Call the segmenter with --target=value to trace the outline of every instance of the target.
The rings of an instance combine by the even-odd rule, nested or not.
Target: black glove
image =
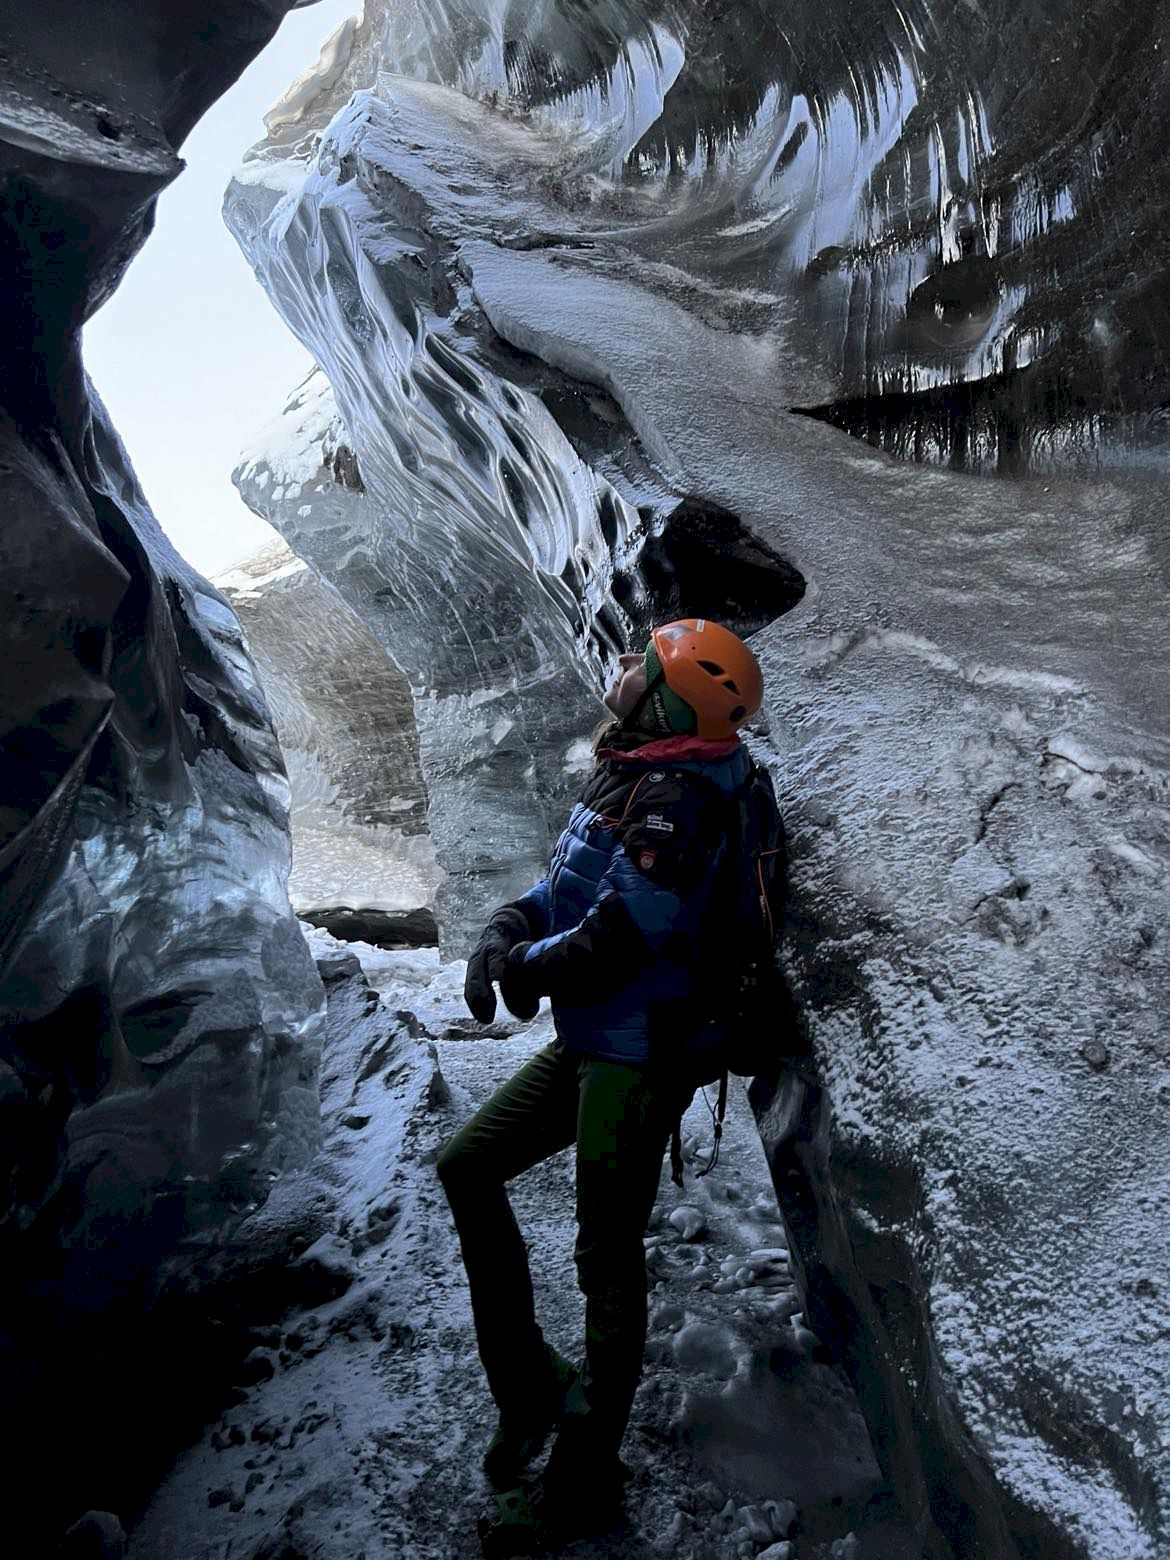
[[[518,1020],[529,1021],[535,1017],[539,1008],[541,995],[538,966],[524,963],[524,957],[531,943],[526,941],[514,945],[507,956],[503,970],[499,977],[500,993],[506,1007]]]
[[[482,1023],[490,1023],[496,1013],[496,999],[492,983],[501,979],[509,950],[520,941],[530,939],[531,931],[523,911],[510,907],[503,907],[492,915],[468,959],[464,990],[465,1001],[471,1014]]]

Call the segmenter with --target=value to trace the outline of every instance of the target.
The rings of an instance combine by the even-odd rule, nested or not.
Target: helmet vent
[[[741,704],[732,709],[728,718],[733,722],[739,722],[746,714],[746,707]]]
[[[737,696],[740,690],[732,678],[726,674],[725,669],[713,661],[700,659],[697,664],[714,677],[722,680],[722,685],[728,689]]]

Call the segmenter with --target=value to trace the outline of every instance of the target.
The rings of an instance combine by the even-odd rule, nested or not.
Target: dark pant
[[[526,1249],[506,1195],[505,1182],[576,1141],[576,1268],[586,1303],[585,1360],[580,1379],[570,1395],[563,1432],[601,1460],[617,1455],[642,1369],[646,1329],[647,1296],[643,1234],[656,1197],[665,1145],[680,1104],[676,1091],[654,1072],[576,1053],[557,1040],[533,1056],[448,1142],[436,1163],[459,1233],[482,1363],[501,1417],[523,1416],[531,1386],[547,1377],[543,1336],[536,1320]]]

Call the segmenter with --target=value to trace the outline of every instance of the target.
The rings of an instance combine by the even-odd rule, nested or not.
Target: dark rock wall
[[[271,36],[288,6],[283,0],[93,5],[55,1],[5,6],[0,24],[0,269],[5,307],[0,362],[0,1239],[6,1283],[0,1322],[0,1384],[6,1421],[24,1432],[5,1470],[18,1490],[53,1435],[56,1505],[39,1520],[23,1502],[12,1515],[21,1553],[46,1553],[44,1525],[111,1502],[90,1486],[103,1470],[118,1484],[133,1458],[120,1434],[144,1378],[129,1331],[164,1287],[214,1250],[225,1228],[264,1197],[274,1174],[309,1155],[317,1136],[316,1065],[323,1002],[320,983],[288,904],[287,788],[271,722],[238,626],[225,600],[179,558],[161,533],[80,361],[80,326],[115,286],[150,229],[156,193],[182,169],[177,150],[191,126]]]

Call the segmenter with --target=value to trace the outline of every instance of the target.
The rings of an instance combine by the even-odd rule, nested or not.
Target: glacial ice
[[[445,935],[458,947],[484,910],[534,876],[576,777],[606,662],[657,615],[701,611],[756,635],[770,700],[749,742],[777,770],[795,843],[789,962],[807,1012],[810,1061],[754,1096],[812,1328],[851,1368],[882,1460],[927,1548],[1124,1560],[1166,1548],[1167,1420],[1166,915],[1165,162],[1161,3],[936,8],[924,0],[717,8],[686,0],[372,2],[285,101],[229,193],[228,216],[276,305],[323,370],[239,471],[240,487],[355,615],[404,673],[420,744],[375,817],[371,779],[305,729],[290,747],[306,810],[326,833],[351,809],[336,867],[379,881],[366,847],[400,860],[426,784]],[[287,904],[286,780],[249,656],[230,606],[170,553],[79,363],[77,329],[130,263],[191,123],[277,25],[285,0],[212,1],[197,33],[171,7],[63,4],[7,8],[0,74],[0,161],[9,193],[0,258],[10,301],[0,354],[8,607],[0,861],[6,1301],[0,1344],[12,1420],[28,1426],[16,1485],[52,1435],[59,1479],[116,1477],[124,1443],[98,1417],[145,1386],[128,1325],[167,1287],[248,1257],[230,1245],[232,1225],[313,1148],[321,989]],[[763,1446],[774,1419],[722,1393],[713,1406]],[[909,468],[843,439],[828,423],[950,471]],[[291,567],[271,595],[294,599],[315,582]],[[101,1335],[57,1326],[86,1307],[101,1313]],[[957,473],[992,468],[1023,480],[980,483]]]
[[[251,561],[219,577],[217,583],[237,612],[263,682],[288,775],[293,856],[287,891],[297,911],[338,907],[403,911],[432,905],[441,879],[426,818],[427,797],[420,769],[412,700],[406,679],[339,595],[278,540]]]
[[[228,218],[293,328],[299,328],[325,372],[294,393],[284,434],[264,433],[235,474],[244,501],[281,531],[295,551],[329,579],[411,679],[438,862],[447,876],[437,899],[444,935],[459,948],[494,905],[523,891],[542,871],[552,823],[570,797],[563,756],[597,720],[596,689],[616,646],[670,605],[663,590],[647,591],[649,555],[661,552],[672,576],[671,528],[688,501],[641,460],[627,472],[599,450],[597,470],[588,465],[545,402],[553,394],[573,401],[575,387],[524,380],[511,360],[474,362],[461,354],[463,329],[450,309],[470,317],[471,296],[455,271],[438,268],[440,255],[454,261],[458,234],[485,202],[461,181],[442,229],[411,236],[408,224],[418,198],[396,169],[400,144],[423,135],[435,101],[458,115],[458,139],[447,158],[465,182],[473,155],[491,160],[481,177],[507,197],[519,154],[537,171],[548,142],[505,120],[503,149],[484,139],[485,109],[443,89],[410,85],[393,119],[368,95],[339,117],[335,142],[305,192],[289,186],[286,163],[253,159],[228,200]],[[758,627],[800,594],[796,573],[712,509],[705,523],[724,529],[730,554],[740,548],[747,629]],[[394,217],[335,172],[358,144],[403,203]],[[602,397],[575,396],[571,411],[582,449],[608,437],[614,413]],[[711,605],[727,615],[727,580],[715,580],[704,557],[692,567],[706,573]],[[539,220],[539,206],[521,196],[517,232]],[[371,116],[385,126],[387,139],[367,144],[362,129]],[[326,291],[305,294],[302,277],[324,276]],[[417,164],[426,187],[434,176]]]
[[[686,269],[730,296],[754,296],[758,313],[804,363],[800,404],[894,450],[966,466],[1023,469],[1070,461],[1159,460],[1165,237],[1155,190],[1166,153],[1155,127],[1160,6],[1080,8],[1054,0],[990,19],[978,6],[940,12],[927,0],[896,6],[881,0],[776,11],[757,0],[725,24],[697,0],[606,0],[586,27],[572,10],[489,0],[370,7],[341,76],[323,66],[316,99],[302,90],[302,130],[311,135],[355,88],[370,87],[378,72],[449,86],[559,135],[558,179],[576,182],[573,198],[608,210],[621,241],[648,260],[684,255]]]
[[[565,754],[579,743],[605,660],[663,600],[648,561],[671,516],[719,515],[767,551],[774,586],[749,604],[770,694],[752,748],[773,763],[793,830],[795,906],[789,949],[816,1064],[755,1095],[763,1133],[791,1222],[812,1327],[850,1366],[887,1470],[926,1542],[981,1556],[1025,1552],[1129,1560],[1135,1533],[1162,1542],[1153,1492],[1166,1489],[1170,1364],[1159,1324],[1170,1190],[1163,1155],[1167,803],[1164,486],[1148,450],[1122,460],[1124,417],[1149,419],[1163,309],[1156,261],[1121,278],[1115,213],[1131,210],[1133,243],[1159,255],[1158,218],[1126,139],[1143,121],[1150,10],[1133,14],[1131,77],[1087,78],[1083,49],[1114,13],[1023,7],[993,29],[977,7],[942,17],[927,5],[744,9],[734,38],[699,6],[523,7],[368,5],[345,70],[276,141],[253,149],[226,214],[276,307],[321,363],[360,489],[321,464],[294,506],[274,500],[280,457],[249,456],[240,490],[345,597],[411,678],[440,861],[463,895],[497,850],[517,882],[557,821]],[[1029,475],[1007,484],[902,464],[841,438],[826,418],[917,457],[1026,473],[1112,450],[1108,476]],[[520,649],[454,632],[456,614],[488,604]],[[1041,63],[1026,33],[1039,13],[1066,42]],[[709,614],[698,572],[675,584],[679,608]],[[649,127],[619,105],[659,94],[663,110]],[[528,745],[496,769],[491,731]],[[684,61],[649,45],[656,27],[678,40]],[[614,125],[639,136],[616,164]]]
[[[228,603],[177,556],[161,531],[80,358],[81,326],[114,288],[151,227],[156,195],[182,168],[177,149],[196,120],[271,36],[287,7],[282,0],[210,1],[198,18],[166,5],[66,4],[5,6],[0,29],[0,270],[6,309],[0,341],[0,490],[3,500],[0,636],[0,1235],[4,1267],[0,1354],[6,1437],[7,1549],[43,1555],[99,1488],[115,1503],[144,1455],[165,1442],[189,1407],[209,1342],[197,1295],[223,1271],[234,1231],[281,1174],[306,1163],[320,1132],[316,1071],[325,995],[288,902],[287,782],[256,672]],[[52,1502],[37,1499],[48,1444],[53,1446]],[[163,1314],[182,1335],[182,1348],[160,1347]]]

